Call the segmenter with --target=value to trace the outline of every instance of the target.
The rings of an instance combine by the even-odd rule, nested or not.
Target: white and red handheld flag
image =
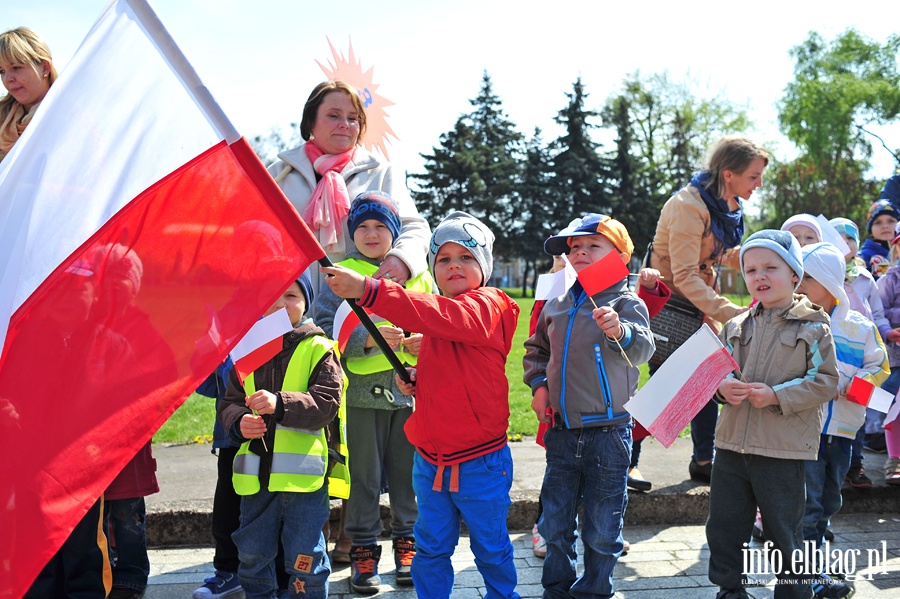
[[[347,301],[342,301],[335,312],[333,324],[333,332],[334,340],[337,341],[339,351],[343,353],[349,340],[351,335],[357,326],[361,326],[361,320],[353,310]],[[366,314],[368,314],[373,323],[385,322],[385,319],[373,313],[369,310],[365,309]]]
[[[538,277],[535,293],[535,300],[550,300],[565,295],[577,279],[577,273],[567,259],[564,258],[565,266],[564,268],[554,273],[542,274]]]
[[[847,400],[857,404],[887,414],[894,399],[894,395],[884,390],[865,379],[854,376],[847,390],[846,395]]]
[[[229,351],[294,278],[324,253],[245,141],[232,126],[144,0],[122,0],[110,4],[43,101],[29,127],[0,165],[0,337],[4,342],[0,366],[0,564],[0,597],[19,597],[122,468]]]
[[[257,321],[242,339],[237,343],[232,351],[231,355],[235,370],[242,385],[249,375],[279,353],[283,347],[283,336],[294,329],[286,310],[283,308]]]
[[[704,324],[698,331],[676,350],[648,381],[624,406],[632,415],[639,422],[665,447],[669,447],[691,420],[713,396],[722,380],[733,370],[738,370],[738,366],[708,325]]]

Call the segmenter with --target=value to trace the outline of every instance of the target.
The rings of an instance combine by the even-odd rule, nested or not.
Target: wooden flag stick
[[[634,367],[618,340],[614,338],[614,340],[619,349],[622,356],[631,367]],[[588,296],[595,309],[600,308],[596,303],[591,296]]]

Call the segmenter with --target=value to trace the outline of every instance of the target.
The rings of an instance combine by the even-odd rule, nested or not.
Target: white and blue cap
[[[837,300],[840,305],[849,306],[849,299],[843,287],[846,265],[844,257],[840,250],[835,245],[826,242],[806,245],[802,249],[803,267],[806,275],[812,278],[820,284]]]
[[[770,229],[765,229],[752,234],[742,245],[740,251],[740,264],[742,273],[744,269],[743,257],[746,251],[753,248],[764,248],[772,251],[779,255],[798,276],[798,280],[794,287],[795,291],[804,274],[802,255],[800,246],[795,237],[790,232]]]
[[[483,277],[482,286],[490,280],[493,266],[492,248],[494,240],[494,236],[491,230],[480,221],[468,213],[461,211],[454,211],[442,220],[434,230],[430,241],[428,258],[431,271],[434,272],[435,258],[440,247],[446,243],[451,242],[459,244],[469,250],[475,258],[481,269]]]

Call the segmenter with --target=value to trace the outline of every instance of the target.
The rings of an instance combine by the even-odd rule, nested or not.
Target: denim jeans
[[[547,464],[543,484],[542,498],[544,510],[538,525],[539,531],[547,542],[547,550],[542,577],[545,598],[593,597],[608,598],[613,596],[613,570],[623,549],[622,525],[627,503],[627,474],[631,457],[631,422],[615,426],[569,429],[559,425],[552,427],[545,436]],[[583,508],[582,537],[584,548],[584,573],[578,578],[576,571],[577,510]]]
[[[106,521],[115,544],[114,558],[112,561],[113,585],[141,592],[146,589],[150,570],[150,566],[146,543],[146,509],[144,497],[110,500],[105,503]]]
[[[411,570],[417,596],[423,599],[445,599],[450,597],[453,585],[454,573],[451,559],[459,539],[461,518],[467,524],[475,564],[485,583],[485,599],[518,599],[519,595],[515,591],[517,576],[513,558],[513,550],[507,527],[508,510],[511,502],[509,496],[513,475],[513,463],[509,447],[505,446],[499,450],[458,464],[458,492],[450,492],[451,467],[445,467],[439,491],[433,489],[438,467],[426,460],[417,452],[414,457],[413,484],[419,508],[415,529],[417,552],[413,560]]]
[[[744,572],[744,549],[749,542],[758,504],[765,528],[765,534],[782,557],[782,572],[774,590],[775,599],[808,599],[813,595],[809,582],[796,574],[786,574],[795,550],[802,549],[802,527],[805,508],[805,464],[804,460],[782,459],[719,449],[713,467],[710,488],[710,504],[706,532],[710,554],[709,563],[709,580],[720,587],[722,596],[740,596],[748,578],[759,578],[760,572]]]
[[[806,497],[806,505],[803,523],[803,540],[814,540],[818,549],[822,546],[825,531],[831,518],[838,512],[842,504],[841,486],[849,468],[851,439],[840,437],[823,435],[817,460],[805,461]]]
[[[263,489],[253,495],[243,496],[241,503],[241,527],[232,535],[239,552],[240,563],[238,574],[247,599],[275,599],[277,591],[275,560],[279,550],[279,536],[283,544],[285,553],[284,564],[289,575],[288,596],[301,596],[311,599],[324,599],[328,594],[328,577],[331,572],[330,562],[326,552],[326,543],[322,529],[329,516],[329,503],[327,485],[313,493],[273,492]]]

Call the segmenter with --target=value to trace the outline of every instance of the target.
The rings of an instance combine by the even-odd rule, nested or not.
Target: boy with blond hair
[[[532,407],[540,421],[550,421],[546,408],[553,408],[552,426],[544,436],[547,463],[543,486],[543,510],[537,529],[548,544],[542,578],[545,598],[578,596],[613,597],[613,569],[623,550],[622,524],[627,503],[627,480],[631,457],[633,421],[623,405],[637,389],[639,374],[636,366],[647,361],[655,350],[646,305],[629,289],[626,276],[590,297],[577,280],[565,296],[547,301],[532,336],[525,343],[524,380],[533,390]],[[634,246],[623,224],[607,216],[590,213],[544,242],[544,250],[551,255],[565,254],[577,273],[615,251],[627,265]],[[583,521],[584,573],[578,577],[576,570],[576,512],[582,506],[585,512]]]

